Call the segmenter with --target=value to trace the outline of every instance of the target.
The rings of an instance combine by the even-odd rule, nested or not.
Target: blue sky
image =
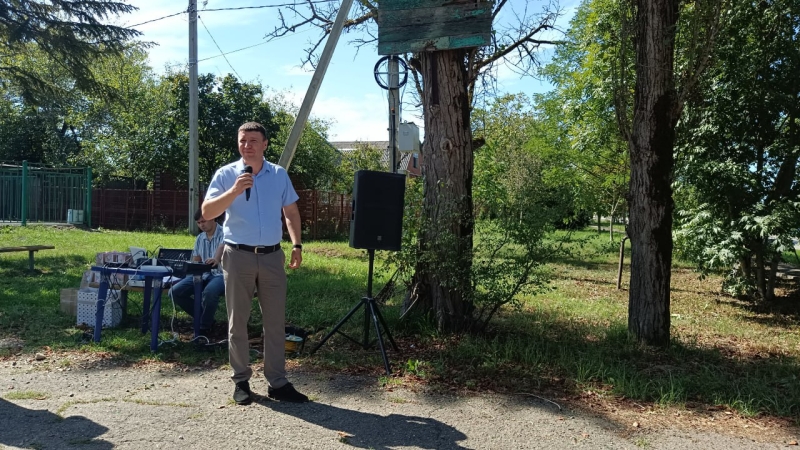
[[[202,9],[230,8],[290,3],[295,0],[198,0],[198,67],[199,73],[236,74],[244,81],[260,83],[270,95],[281,95],[299,107],[308,87],[312,74],[308,67],[301,67],[301,60],[308,42],[319,38],[317,29],[310,27],[301,28],[290,36],[269,42],[263,37],[275,28],[278,18],[277,8],[251,9],[203,12]],[[352,44],[353,34],[344,34],[340,39],[310,116],[330,121],[330,139],[336,141],[373,140],[388,140],[388,102],[386,93],[374,80],[373,69],[380,56],[375,45],[358,49]],[[141,39],[157,44],[149,52],[150,65],[161,74],[167,66],[185,67],[188,60],[188,15],[184,13],[135,27],[145,35]],[[188,2],[171,2],[163,0],[130,0],[129,3],[139,8],[138,12],[120,18],[122,24],[133,25],[178,13],[187,9]],[[547,90],[549,86],[545,83],[531,78],[522,78],[501,66],[498,72],[499,87],[502,92],[530,94]],[[542,3],[511,0],[510,4],[519,12],[524,8],[541,8]],[[406,109],[401,118],[422,125],[422,120],[414,116],[420,112]],[[411,99],[409,82],[403,100]],[[287,22],[293,19],[284,12]]]

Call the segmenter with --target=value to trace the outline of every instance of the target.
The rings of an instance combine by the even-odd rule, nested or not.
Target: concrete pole
[[[397,57],[393,55],[388,60],[388,67],[389,87],[388,91],[389,111],[389,146],[391,170],[392,173],[397,173],[398,167],[398,159],[397,138],[399,130],[400,116],[399,83],[399,65]]]
[[[197,23],[197,7],[196,0],[189,0],[189,178],[188,231],[193,235],[198,234],[199,230],[196,223],[193,219],[195,211],[199,208],[199,184],[198,180],[199,164],[198,133],[198,88]]]
[[[288,170],[292,160],[315,99],[320,87],[335,48],[342,31],[344,23],[354,0],[343,0],[336,19],[328,38],[302,104],[292,128],[291,132],[279,161],[279,165]]]

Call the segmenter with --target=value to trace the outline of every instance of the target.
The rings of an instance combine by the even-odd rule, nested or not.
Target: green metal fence
[[[91,168],[49,168],[30,165],[24,160],[21,165],[7,164],[0,165],[0,222],[15,222],[24,225],[30,222],[55,223],[79,223],[91,226]]]

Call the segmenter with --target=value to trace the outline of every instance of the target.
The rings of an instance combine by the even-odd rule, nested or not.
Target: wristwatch
[[[298,249],[302,250],[302,244],[294,244],[293,247],[293,249]]]

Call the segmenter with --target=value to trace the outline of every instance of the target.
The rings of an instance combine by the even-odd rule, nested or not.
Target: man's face
[[[201,231],[205,232],[209,232],[213,230],[216,224],[213,220],[206,220],[202,218],[196,222]]]
[[[238,145],[239,153],[247,164],[251,165],[257,161],[259,161],[263,158],[268,142],[259,131],[239,131],[238,136]]]

